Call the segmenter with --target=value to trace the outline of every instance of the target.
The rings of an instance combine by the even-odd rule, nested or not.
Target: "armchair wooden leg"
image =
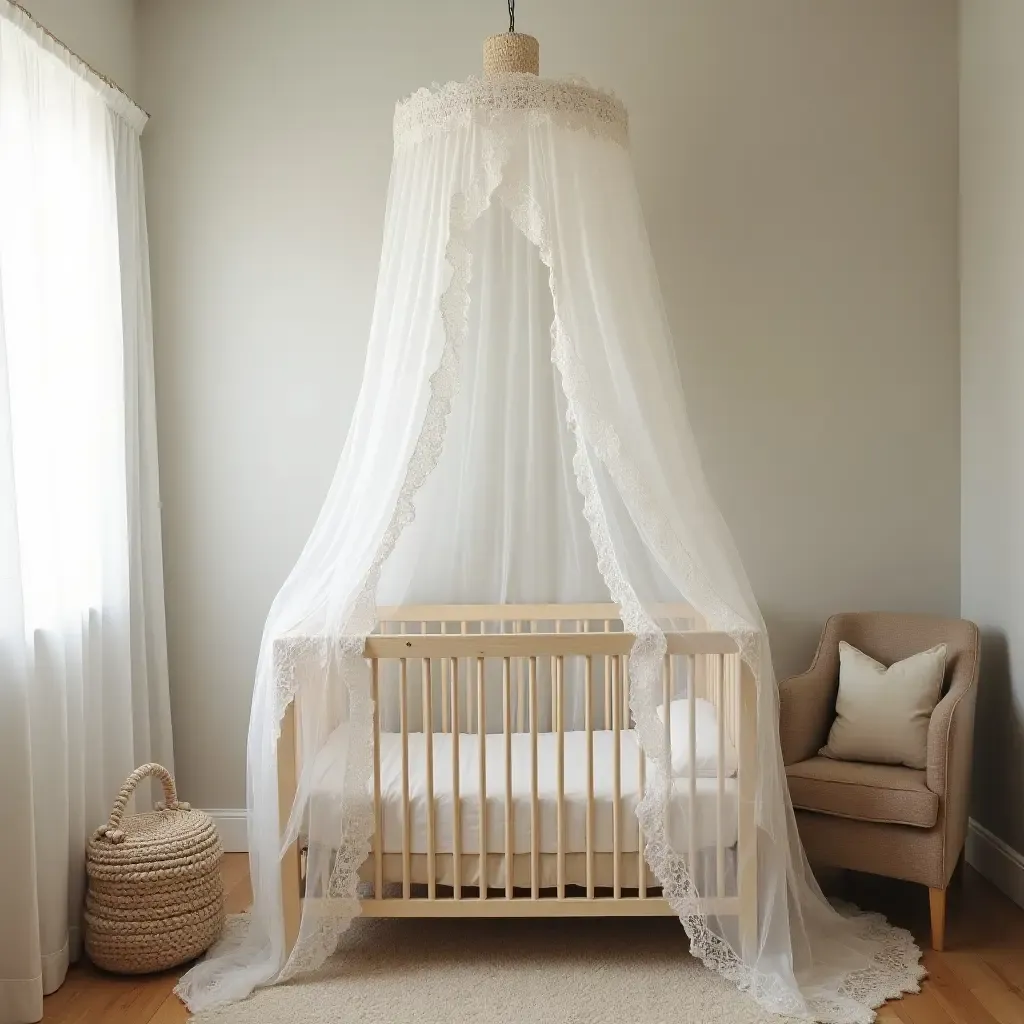
[[[935,951],[940,952],[944,951],[945,937],[946,903],[947,890],[939,888],[929,888],[932,947]]]

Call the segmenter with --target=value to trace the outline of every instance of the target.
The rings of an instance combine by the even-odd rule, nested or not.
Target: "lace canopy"
[[[628,117],[623,104],[615,98],[578,80],[566,82],[539,78],[529,74],[505,74],[421,89],[397,105],[394,120],[394,137],[396,150],[418,142],[428,133],[445,132],[474,121],[484,126],[512,113],[537,122],[542,120],[566,128],[580,130],[627,145]]]
[[[691,940],[691,951],[772,1011],[839,1024],[869,1022],[882,1000],[916,988],[923,971],[911,936],[875,916],[838,913],[825,901],[805,861],[789,800],[777,731],[778,699],[765,627],[732,538],[710,494],[685,408],[682,380],[650,251],[629,154],[626,110],[618,100],[579,81],[559,82],[513,73],[418,91],[395,109],[393,160],[378,281],[361,391],[330,492],[302,555],[269,611],[257,671],[248,742],[249,842],[255,905],[242,943],[222,947],[183,978],[179,992],[196,1009],[233,999],[321,964],[359,908],[359,874],[373,836],[373,705],[364,645],[379,623],[378,607],[424,603],[615,602],[624,631],[636,637],[628,660],[629,712],[650,767],[637,809],[647,863]],[[677,838],[699,825],[674,788],[659,707],[667,638],[688,627],[669,610],[685,601],[711,630],[730,635],[756,685],[756,937],[742,940],[732,919],[713,913],[715,860],[690,856]],[[277,763],[281,717],[297,697],[304,765],[333,743],[341,780],[326,810],[311,769],[303,771],[289,821],[279,813]],[[286,844],[301,832],[307,849],[305,904],[298,944],[286,959],[280,873],[283,831]],[[579,728],[583,713],[580,680],[566,676],[567,728]],[[381,688],[380,728],[391,732],[399,718],[397,691]]]

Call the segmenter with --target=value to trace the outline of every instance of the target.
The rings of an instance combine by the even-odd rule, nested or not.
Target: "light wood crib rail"
[[[374,764],[372,790],[375,825],[372,852],[360,875],[373,889],[360,903],[363,915],[382,917],[640,916],[674,914],[644,860],[644,839],[634,810],[649,770],[640,746],[621,742],[630,726],[628,656],[635,638],[622,630],[614,604],[571,605],[431,605],[381,609],[379,631],[367,639],[365,649],[374,701]],[[757,941],[756,768],[756,699],[753,680],[729,635],[707,630],[688,606],[671,606],[663,615],[692,628],[666,634],[668,649],[662,674],[665,739],[671,751],[673,727],[688,730],[690,772],[673,780],[674,798],[695,809],[714,836],[701,838],[691,818],[682,851],[691,865],[703,856],[702,908],[707,914],[738,917],[741,943]],[[300,763],[294,703],[285,715],[278,747],[279,803],[282,825],[287,822],[296,791]],[[300,839],[284,852],[281,864],[287,950],[298,935],[302,896]],[[717,749],[714,775],[697,778],[697,699],[714,705]],[[585,810],[570,808],[566,792],[566,737],[585,768],[585,792],[575,793]],[[595,759],[595,736],[611,759],[611,793],[598,798],[594,770],[606,774],[608,765]],[[400,769],[389,803],[382,772],[382,737]],[[414,852],[411,771],[427,796],[415,812],[424,820]],[[383,727],[381,695],[386,684],[398,705],[397,723]],[[567,728],[566,692],[571,674],[577,699],[577,728]],[[601,813],[612,835],[600,851],[594,834]],[[553,851],[542,851],[542,813],[554,831]],[[528,762],[528,793],[521,763],[514,792],[514,751]],[[724,750],[735,749],[736,772],[726,777]],[[579,828],[572,844],[566,836],[570,809]],[[390,852],[384,838],[388,808],[392,813]],[[472,842],[466,844],[467,816],[476,816]],[[448,821],[439,820],[443,789]],[[579,783],[580,762],[567,766]],[[467,762],[476,776],[466,787]],[[503,816],[497,850],[493,836]]]

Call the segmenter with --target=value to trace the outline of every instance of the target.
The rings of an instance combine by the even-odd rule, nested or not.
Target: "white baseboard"
[[[245,809],[206,809],[205,812],[213,819],[218,831],[224,851],[230,853],[244,853],[248,851],[247,836],[247,817]]]
[[[966,855],[968,863],[984,877],[1020,906],[1024,906],[1024,856],[972,818],[969,822],[966,844]]]

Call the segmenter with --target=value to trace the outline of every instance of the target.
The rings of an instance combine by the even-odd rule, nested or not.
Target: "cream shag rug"
[[[193,1017],[195,1024],[431,1024],[629,1024],[783,1024],[785,1019],[768,1013],[688,954],[688,942],[678,921],[672,918],[604,919],[421,920],[356,920],[344,938],[338,953],[317,974],[258,992],[247,1001]]]

